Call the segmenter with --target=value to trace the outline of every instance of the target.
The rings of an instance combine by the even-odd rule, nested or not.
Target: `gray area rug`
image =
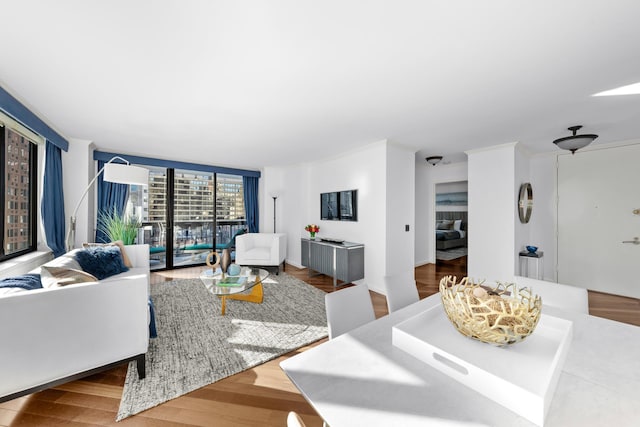
[[[151,286],[151,293],[155,307],[158,338],[151,339],[146,362],[146,378],[140,381],[134,361],[129,365],[117,419],[118,421],[202,387],[270,360],[327,336],[327,330],[324,300],[325,292],[284,273],[269,276],[263,283],[264,299],[262,305],[241,301],[227,300],[226,315],[222,317],[220,299],[209,293],[199,279],[178,280]]]
[[[468,247],[461,247],[459,248],[454,248],[447,250],[436,250],[436,259],[443,260],[451,260],[459,258],[468,255]]]

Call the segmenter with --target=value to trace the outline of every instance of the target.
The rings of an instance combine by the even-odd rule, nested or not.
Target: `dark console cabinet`
[[[338,243],[301,238],[301,264],[310,269],[309,273],[311,276],[311,270],[333,277],[333,284],[336,288],[338,280],[347,283],[364,278],[364,245],[359,243],[347,242]]]

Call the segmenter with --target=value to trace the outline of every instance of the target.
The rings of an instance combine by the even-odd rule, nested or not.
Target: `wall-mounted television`
[[[347,190],[345,191],[339,191],[335,192],[321,193],[321,220],[357,221],[357,190]]]

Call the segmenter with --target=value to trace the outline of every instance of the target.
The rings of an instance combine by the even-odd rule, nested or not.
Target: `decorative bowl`
[[[537,246],[526,246],[526,250],[531,253],[537,253],[535,252],[539,249],[538,248]]]
[[[528,287],[518,289],[515,283],[504,283],[498,282],[495,289],[477,284],[465,277],[458,284],[455,277],[445,276],[440,282],[439,288],[443,307],[447,316],[457,330],[465,336],[487,343],[499,346],[505,346],[520,342],[532,333],[537,325],[541,314],[542,302],[540,297],[532,294]]]

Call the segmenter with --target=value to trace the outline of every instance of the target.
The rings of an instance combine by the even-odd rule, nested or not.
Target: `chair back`
[[[287,427],[306,427],[306,425],[303,421],[301,417],[295,412],[292,411],[288,413],[287,422]]]
[[[551,282],[520,276],[514,276],[514,282],[520,287],[529,287],[533,293],[541,297],[544,311],[544,306],[552,306],[567,311],[585,314],[589,314],[588,293],[587,289],[569,285]]]
[[[384,279],[387,303],[389,314],[415,302],[419,301],[419,296],[415,281],[412,277],[408,276],[386,276]]]
[[[247,230],[243,228],[239,228],[233,235],[227,243],[222,244],[218,244],[216,245],[216,249],[227,249],[234,248],[236,244],[236,240],[237,236],[244,234],[248,231]]]
[[[229,243],[231,246],[235,246],[236,238],[238,236],[246,233],[247,231],[246,229],[242,228],[241,228],[237,230],[232,237]]]
[[[329,338],[332,339],[338,336],[374,320],[375,316],[371,299],[367,285],[357,285],[351,287],[339,290],[325,295],[325,300],[327,321],[329,332]]]

